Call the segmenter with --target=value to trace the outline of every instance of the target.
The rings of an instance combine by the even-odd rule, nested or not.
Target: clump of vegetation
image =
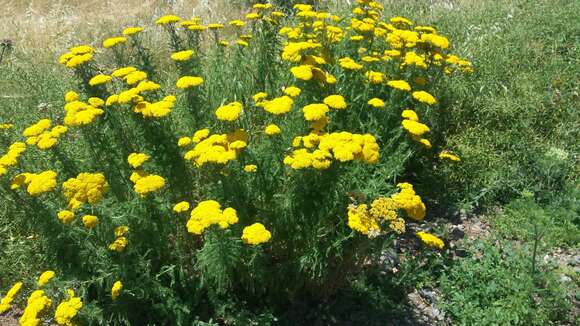
[[[29,298],[21,322],[25,324],[53,315],[59,325],[80,321],[189,324],[196,320],[226,320],[240,311],[266,307],[276,314],[306,297],[321,301],[337,293],[398,238],[425,218],[427,208],[419,190],[405,179],[419,164],[454,164],[462,159],[435,140],[442,137],[433,126],[442,114],[434,87],[453,75],[474,72],[470,62],[452,53],[450,41],[433,26],[419,25],[403,17],[383,18],[380,3],[360,0],[347,17],[315,10],[310,4],[296,4],[289,12],[278,11],[269,3],[258,4],[242,19],[204,25],[200,17],[184,20],[174,15],[161,16],[154,27],[129,27],[103,41],[101,49],[84,44],[72,47],[58,59],[75,76],[77,87],[62,94],[64,110],[57,115],[42,117],[28,126],[3,124],[3,137],[11,145],[0,161],[3,195],[14,210],[16,223],[40,237],[50,274],[35,286],[25,283],[22,289]],[[147,33],[166,33],[169,50],[163,57],[155,56],[143,36]],[[420,230],[416,237],[430,250],[443,250],[444,242],[435,235]],[[6,306],[24,304],[12,290],[6,298]],[[53,310],[52,299],[62,302]]]

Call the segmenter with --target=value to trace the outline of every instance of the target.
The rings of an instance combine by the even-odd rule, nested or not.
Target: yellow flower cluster
[[[379,235],[381,231],[381,222],[386,222],[391,230],[398,234],[401,234],[405,232],[405,223],[404,219],[397,217],[397,210],[399,207],[395,201],[391,198],[384,197],[380,197],[372,201],[370,210],[366,204],[362,204],[358,206],[351,205],[348,210],[348,226],[352,229],[370,237],[374,237]]]
[[[28,127],[23,131],[23,135],[27,138],[26,143],[29,145],[35,145],[41,150],[53,148],[58,142],[59,137],[67,132],[68,128],[66,126],[58,125],[49,130],[51,123],[51,119],[43,119]]]
[[[128,243],[128,239],[124,236],[130,231],[128,227],[123,225],[115,228],[114,231],[116,238],[113,243],[112,243],[107,247],[111,251],[122,252],[126,247]]]
[[[276,135],[281,133],[281,129],[275,124],[269,124],[269,125],[265,127],[264,132],[266,135],[271,136]]]
[[[95,51],[93,47],[85,45],[81,45],[68,49],[70,51],[60,56],[59,62],[69,68],[76,68],[85,64],[93,59],[93,55]]]
[[[171,55],[171,59],[175,61],[186,61],[190,59],[193,56],[194,52],[193,50],[182,50],[184,51],[179,51],[174,53]]]
[[[329,107],[335,109],[339,109],[339,110],[347,108],[347,104],[343,96],[339,95],[331,95],[324,98],[323,103],[327,105]]]
[[[144,29],[140,27],[128,27],[123,30],[122,34],[126,36],[132,36],[137,34],[143,31]]]
[[[165,25],[175,23],[180,21],[181,19],[180,17],[173,15],[165,15],[157,19],[155,23],[158,25]]]
[[[32,292],[27,301],[27,304],[19,321],[20,326],[35,326],[40,324],[41,321],[38,316],[52,305],[52,300],[50,300],[43,290],[36,290]]]
[[[397,234],[401,234],[405,232],[405,223],[404,219],[397,217],[397,210],[402,209],[410,219],[420,221],[425,217],[426,207],[419,196],[415,193],[411,184],[407,183],[401,183],[397,185],[400,189],[400,192],[394,194],[389,197],[380,197],[375,199],[371,204],[370,210],[366,204],[362,204],[357,206],[353,205],[349,206],[347,214],[348,216],[348,226],[352,229],[370,237],[374,237],[379,235],[381,231],[381,221],[389,222],[388,227]]]
[[[74,317],[78,314],[78,311],[82,308],[83,304],[80,297],[76,297],[73,290],[67,290],[68,298],[67,300],[63,301],[57,306],[54,317],[56,322],[60,325],[71,326],[76,325],[73,321]]]
[[[116,300],[120,295],[123,289],[123,285],[121,281],[116,281],[113,285],[111,291],[111,296],[112,300]]]
[[[432,105],[437,103],[437,100],[429,93],[425,91],[417,91],[412,93],[412,97],[418,101],[424,103],[429,104],[427,105]]]
[[[102,46],[105,48],[111,48],[116,46],[120,44],[123,44],[127,42],[127,38],[122,36],[118,36],[120,37],[114,37],[108,38],[103,41]]]
[[[189,161],[192,161],[197,168],[201,167],[208,163],[224,165],[231,161],[236,159],[239,153],[247,146],[248,136],[247,132],[242,129],[240,129],[228,134],[216,134],[210,135],[208,129],[203,129],[197,131],[192,138],[192,142],[196,144],[193,148],[185,153],[184,158]]]
[[[370,237],[375,237],[379,235],[380,229],[380,225],[378,219],[373,218],[368,212],[368,207],[365,203],[357,206],[353,205],[349,206],[347,214],[348,220],[348,226],[352,229]]]
[[[75,178],[71,178],[62,184],[63,193],[67,200],[69,209],[75,211],[83,205],[84,203],[95,204],[100,201],[103,195],[108,191],[109,187],[104,175],[101,173],[81,173]]]
[[[40,288],[47,284],[55,275],[55,272],[51,270],[50,270],[43,272],[39,277],[37,281],[37,286]]]
[[[184,89],[192,87],[200,86],[204,82],[203,78],[194,76],[183,76],[177,80],[176,85],[177,88]]]
[[[432,146],[429,140],[423,137],[424,134],[430,131],[430,128],[426,125],[420,122],[419,123],[419,118],[416,112],[412,110],[407,109],[402,112],[402,117],[404,118],[402,122],[402,127],[409,135],[413,140],[419,143],[426,148],[431,148]]]
[[[142,198],[151,193],[159,190],[165,186],[165,179],[158,175],[150,174],[142,170],[135,170],[130,177],[130,179],[134,184],[134,189]],[[144,163],[149,160],[150,157],[146,154],[142,153],[133,153],[128,156],[127,160],[131,167],[136,168],[140,167]]]
[[[137,168],[139,167],[150,159],[150,156],[144,153],[132,153],[128,156],[127,160],[129,164],[132,168]]]
[[[423,231],[420,231],[416,233],[416,234],[423,243],[428,246],[436,249],[441,250],[444,248],[444,243],[441,239],[434,235]]]
[[[177,213],[180,213],[188,211],[190,209],[190,205],[187,201],[183,201],[178,203],[173,206],[173,211]]]
[[[108,75],[102,74],[97,74],[89,80],[89,85],[91,86],[95,86],[104,84],[109,82],[112,81],[112,77]]]
[[[23,283],[21,282],[16,282],[8,291],[4,297],[0,300],[0,314],[1,314],[9,310],[13,301],[20,291],[22,287]]]
[[[97,225],[99,221],[98,217],[93,215],[84,215],[82,218],[83,225],[88,229],[92,229],[97,226]]]
[[[320,134],[312,133],[308,135],[295,138],[293,143],[294,147],[304,146],[304,148],[295,150],[284,158],[284,164],[288,165],[294,169],[302,169],[312,167],[318,169],[327,169],[331,165],[333,157],[336,161],[344,162],[358,160],[371,164],[376,163],[380,156],[379,147],[374,136],[367,134],[354,134],[347,132],[335,132],[328,134]],[[309,149],[317,148],[310,153]]]
[[[438,154],[438,157],[441,159],[445,159],[454,162],[460,162],[461,160],[462,159],[458,156],[448,151],[442,151],[442,152]]]
[[[257,245],[262,244],[268,242],[271,238],[271,232],[267,230],[263,224],[259,223],[255,223],[251,225],[244,227],[241,238],[244,243],[250,245]]]
[[[404,210],[409,218],[417,221],[421,221],[425,217],[426,211],[426,206],[422,201],[421,197],[416,194],[414,190],[412,185],[408,183],[400,183],[396,185],[400,190],[400,192],[391,196],[391,197],[395,202],[398,208],[400,208]]]
[[[289,95],[283,95],[285,96],[278,97],[271,100],[262,99],[260,102],[256,103],[256,105],[262,107],[265,111],[275,115],[281,115],[290,112],[295,101]]]
[[[133,107],[133,111],[140,114],[144,117],[149,118],[156,118],[163,117],[169,114],[172,110],[175,105],[176,97],[171,95],[166,97],[159,101],[152,103],[145,101],[140,101]]]
[[[18,160],[21,155],[26,149],[26,144],[21,142],[15,142],[9,146],[7,153],[0,157],[0,176],[4,176],[7,172],[7,168],[14,166],[18,164]]]
[[[233,121],[237,120],[240,116],[242,112],[243,108],[242,103],[235,101],[237,102],[232,102],[225,105],[219,107],[215,112],[216,117],[218,120],[227,121]]]
[[[165,179],[158,175],[150,174],[140,171],[135,172],[131,175],[131,179],[134,183],[134,191],[138,193],[142,198],[149,194],[153,192],[157,191],[161,189],[165,186]]]
[[[37,196],[44,193],[53,191],[57,184],[57,179],[56,181],[57,173],[51,170],[47,170],[38,174],[32,173],[22,173],[15,176],[11,182],[10,188],[14,190],[26,185],[27,187],[27,192],[32,196]]]
[[[93,122],[96,118],[104,113],[102,109],[89,103],[87,103],[77,100],[66,103],[64,107],[66,113],[64,119],[64,124],[68,126],[80,126],[87,125]],[[103,104],[99,103],[96,103],[93,101],[94,104]]]
[[[214,200],[207,200],[201,202],[191,211],[190,218],[187,223],[188,232],[193,234],[200,235],[208,228],[213,225],[218,225],[221,229],[225,229],[238,222],[238,218],[236,210],[229,207],[222,210],[220,203]]]

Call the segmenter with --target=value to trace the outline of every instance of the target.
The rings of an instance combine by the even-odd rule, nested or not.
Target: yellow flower
[[[244,243],[250,245],[257,245],[262,244],[268,242],[271,238],[271,233],[267,230],[263,224],[259,223],[255,223],[251,225],[244,227],[243,232],[241,238]]]
[[[234,121],[238,119],[242,112],[243,107],[241,103],[239,102],[232,102],[225,105],[219,107],[215,112],[215,114],[218,120],[227,121]]]
[[[98,224],[99,220],[97,216],[91,215],[86,215],[82,217],[82,221],[84,226],[89,229],[93,229]]]
[[[28,127],[23,131],[22,135],[26,137],[38,136],[51,126],[51,120],[49,119],[41,119],[36,123]]]
[[[212,24],[208,24],[207,27],[209,29],[213,29],[215,30],[224,28],[224,25],[219,23],[210,23]]]
[[[432,148],[432,146],[429,140],[428,139],[420,138],[418,141],[421,145],[428,149]]]
[[[236,40],[236,42],[235,40],[236,44],[242,47],[246,47],[249,46],[249,43],[243,40]]]
[[[112,77],[107,75],[102,74],[98,74],[90,79],[89,84],[90,86],[94,86],[104,84],[110,82],[112,79]]]
[[[383,73],[374,71],[369,71],[365,73],[365,75],[370,84],[379,84],[383,82],[385,77],[385,76]]]
[[[134,185],[134,190],[142,197],[144,197],[150,193],[159,190],[165,186],[165,180],[163,177],[156,175],[148,175],[136,181]]]
[[[33,173],[17,175],[13,180],[13,184],[15,185],[21,182],[27,185],[27,192],[32,196],[36,196],[48,192],[53,191],[55,188],[57,183],[56,178],[57,174],[53,171],[49,170],[37,174],[33,174]],[[14,189],[14,185],[10,187]],[[23,180],[21,176],[24,176]]]
[[[173,211],[177,213],[185,212],[189,210],[190,209],[190,205],[187,201],[183,201],[178,203],[173,206]]]
[[[204,80],[200,77],[190,76],[186,76],[179,78],[177,82],[176,83],[176,87],[182,89],[198,86],[202,84],[203,84]]]
[[[65,102],[67,102],[67,103],[75,101],[79,99],[79,94],[73,91],[70,91],[65,94]]]
[[[114,229],[114,233],[116,237],[121,237],[128,233],[129,231],[129,230],[128,226],[122,225],[120,226],[119,226]]]
[[[346,109],[347,105],[345,100],[343,96],[339,95],[330,95],[323,100],[323,102],[331,108],[336,109]]]
[[[80,55],[89,53],[93,53],[96,51],[93,47],[86,45],[80,45],[69,49],[71,54],[76,55]]]
[[[204,129],[202,129],[195,132],[192,138],[192,141],[196,143],[198,143],[209,136],[210,130],[206,128]]]
[[[214,200],[207,200],[201,202],[191,211],[190,218],[187,223],[188,232],[193,234],[200,235],[208,228],[213,225],[218,225],[221,229],[225,229],[238,222],[238,218],[236,210],[232,208],[226,208],[222,210],[220,203]]]
[[[119,296],[121,293],[123,289],[123,285],[121,281],[116,281],[113,285],[111,290],[111,294],[112,300],[116,300]]]
[[[133,85],[140,82],[148,77],[146,72],[141,71],[137,70],[128,74],[125,76],[124,77],[125,80],[128,85]]]
[[[179,22],[181,19],[180,17],[173,15],[167,15],[160,17],[155,23],[158,25],[165,25],[167,24]]]
[[[418,101],[430,105],[437,103],[437,101],[432,95],[427,92],[423,91],[416,91],[412,93],[412,97]]]
[[[406,18],[401,16],[396,16],[398,17],[392,17],[390,20],[390,22],[394,24],[409,25],[409,26],[414,24],[410,21],[410,20]]]
[[[299,65],[301,66],[296,66],[291,68],[290,70],[294,77],[298,79],[305,80],[311,80],[313,76],[312,66],[308,65]]]
[[[351,229],[361,233],[370,237],[374,237],[378,235],[380,231],[380,227],[378,219],[374,218],[368,211],[368,208],[366,204],[362,204],[358,206],[352,205],[348,207],[347,215],[348,219],[348,225]]]
[[[461,158],[458,156],[448,151],[443,151],[437,155],[441,159],[445,159],[449,160],[453,162],[457,162],[461,161]]]
[[[140,27],[128,27],[123,30],[122,34],[126,36],[131,36],[139,33],[143,31],[144,29]]]
[[[128,243],[128,241],[126,237],[122,236],[120,236],[112,243],[109,245],[108,249],[111,251],[122,252],[126,247]]]
[[[264,130],[265,134],[269,136],[271,136],[276,135],[281,133],[281,129],[275,124],[269,124]]]
[[[359,70],[363,68],[364,67],[360,64],[356,63],[353,59],[349,57],[347,57],[339,59],[339,64],[343,69],[350,70]]]
[[[81,309],[83,305],[82,301],[80,297],[74,297],[74,291],[70,290],[66,292],[68,292],[69,298],[58,305],[55,314],[55,321],[60,325],[72,326],[74,324],[72,320],[77,315],[79,310]]]
[[[291,97],[296,97],[300,95],[301,91],[301,89],[297,87],[293,86],[289,86],[291,87],[286,87],[284,90],[284,94]]]
[[[421,197],[417,195],[414,190],[412,185],[408,183],[400,183],[396,186],[401,189],[400,192],[393,195],[391,197],[395,202],[398,208],[403,209],[407,214],[407,216],[416,221],[421,221],[424,217],[426,213],[426,207],[422,201]]]
[[[264,101],[262,105],[264,110],[275,115],[279,115],[287,113],[291,110],[294,103],[293,99],[288,96],[280,96],[282,97],[275,98],[269,101]]]
[[[245,165],[244,167],[244,171],[249,173],[253,173],[257,171],[257,165]]]
[[[318,120],[324,117],[329,110],[329,107],[325,104],[320,104],[316,103],[314,104],[310,104],[303,107],[303,111],[305,120],[309,121],[313,121]]]
[[[138,70],[134,67],[130,66],[126,67],[124,67],[114,70],[111,74],[111,76],[118,78],[122,78],[131,73],[136,71]]]
[[[37,325],[41,323],[41,320],[38,318],[40,314],[51,306],[52,302],[46,295],[43,290],[36,290],[31,293],[28,299],[26,308],[25,308],[19,321],[20,325]]]
[[[188,145],[192,142],[192,139],[189,137],[180,137],[178,140],[178,146],[180,147],[184,147]]]
[[[175,61],[186,61],[190,59],[193,56],[194,52],[193,50],[186,50],[182,51],[176,52],[171,55],[171,59]]]
[[[407,109],[402,112],[401,116],[406,119],[419,122],[419,118],[416,112],[412,110],[408,109]]]
[[[150,156],[146,154],[142,153],[131,153],[128,157],[127,161],[131,167],[136,168],[140,167],[141,165],[150,159]]]
[[[396,89],[404,91],[410,91],[411,89],[410,85],[405,81],[403,80],[392,80],[387,82],[387,85]]]
[[[50,270],[43,272],[39,277],[37,282],[37,286],[40,288],[47,284],[55,275],[55,272],[51,270]]]
[[[385,106],[385,102],[382,100],[378,98],[371,98],[367,103],[371,106],[375,107],[376,108],[384,108]]]
[[[67,210],[63,210],[58,212],[57,216],[60,221],[65,224],[70,224],[74,219],[74,213],[71,211]]]
[[[62,186],[64,196],[66,197],[69,202],[69,209],[76,210],[84,203],[94,204],[101,200],[102,196],[108,191],[109,186],[103,174],[99,173],[81,173],[75,178],[71,178],[64,182]]]
[[[228,23],[232,26],[239,27],[243,27],[246,23],[244,21],[240,20],[233,20]]]
[[[2,314],[7,311],[11,308],[11,304],[14,299],[21,289],[23,284],[22,282],[16,282],[10,289],[6,294],[0,301],[0,314]]]
[[[127,42],[127,38],[123,37],[113,37],[111,38],[105,39],[103,42],[103,47],[106,48],[111,48],[119,44],[125,43]]]
[[[434,235],[423,231],[420,231],[416,233],[416,234],[423,243],[428,246],[436,249],[441,250],[444,248],[444,243],[441,239]]]
[[[248,20],[254,20],[260,18],[260,15],[257,13],[250,13],[246,14],[245,18]]]
[[[430,131],[429,127],[419,122],[407,119],[406,119],[402,121],[402,125],[404,129],[412,135],[418,137],[422,136],[424,134],[429,131]]]
[[[252,98],[255,103],[259,103],[266,99],[268,95],[267,93],[263,92],[259,92],[255,94],[254,94]]]

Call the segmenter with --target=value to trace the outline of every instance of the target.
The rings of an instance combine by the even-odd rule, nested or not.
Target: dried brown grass
[[[16,50],[27,53],[40,51],[54,54],[61,52],[66,48],[79,43],[86,43],[98,45],[103,38],[120,32],[125,26],[142,26],[152,28],[154,20],[161,15],[172,13],[187,18],[198,16],[209,22],[224,21],[231,18],[240,16],[243,0],[105,0],[0,0],[0,39],[11,39],[14,43]]]

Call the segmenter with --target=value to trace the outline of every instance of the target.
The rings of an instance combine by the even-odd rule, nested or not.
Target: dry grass
[[[0,0],[0,39],[11,39],[16,49],[23,52],[30,52],[36,50],[52,53],[57,53],[70,46],[81,42],[96,43],[105,36],[117,33],[124,27],[137,25],[151,26],[156,17],[166,14],[171,13],[186,17],[198,16],[202,17],[207,21],[222,21],[240,15],[243,0],[121,0]]]

